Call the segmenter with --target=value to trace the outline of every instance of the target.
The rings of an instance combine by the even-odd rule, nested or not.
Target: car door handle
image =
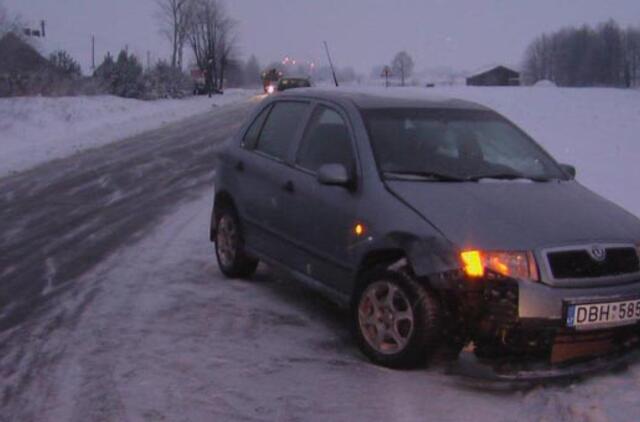
[[[284,191],[291,193],[295,192],[295,188],[293,183],[292,181],[288,181],[284,183],[282,187]]]
[[[240,172],[244,171],[244,162],[242,161],[238,161],[235,166],[235,169]]]

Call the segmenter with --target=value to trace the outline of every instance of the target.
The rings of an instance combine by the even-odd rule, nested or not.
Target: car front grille
[[[550,269],[555,279],[575,279],[592,278],[623,275],[636,273],[640,271],[640,260],[634,247],[611,247],[605,248],[606,254],[604,259],[600,261],[593,257],[589,250],[584,249],[576,250],[568,250],[548,252],[547,257]]]

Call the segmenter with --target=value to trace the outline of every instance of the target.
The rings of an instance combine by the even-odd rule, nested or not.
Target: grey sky
[[[254,52],[263,64],[288,56],[325,63],[321,40],[329,41],[336,64],[354,66],[357,70],[368,74],[372,66],[390,61],[395,52],[405,48],[416,59],[416,69],[446,65],[458,69],[474,69],[490,63],[518,64],[529,41],[542,32],[554,30],[567,25],[594,24],[612,17],[624,26],[631,24],[640,25],[640,0],[634,0],[310,0],[226,0],[229,11],[239,23],[239,42],[244,57]],[[48,37],[45,48],[64,48],[71,52],[87,70],[90,63],[90,33],[96,34],[98,62],[108,50],[114,53],[128,43],[130,50],[146,60],[146,51],[151,51],[152,59],[168,56],[169,46],[158,32],[154,0],[3,0],[11,13],[19,13],[25,20],[36,22],[43,17],[48,23]]]

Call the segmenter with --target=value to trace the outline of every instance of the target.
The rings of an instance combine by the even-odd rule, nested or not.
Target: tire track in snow
[[[236,130],[252,105],[242,104],[217,109],[156,130],[99,148],[82,152],[68,158],[47,163],[28,171],[0,180],[0,332],[19,325],[51,298],[71,287],[73,280],[91,268],[115,250],[151,228],[154,222],[195,191],[211,183],[213,172],[213,160],[216,147]]]

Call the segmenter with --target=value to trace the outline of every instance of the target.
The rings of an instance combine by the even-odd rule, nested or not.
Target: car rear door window
[[[317,107],[312,116],[310,122],[300,146],[297,156],[296,162],[298,166],[316,172],[323,164],[342,164],[349,170],[353,164],[353,151],[351,145],[351,141],[347,124],[339,113],[332,109],[322,105]]]
[[[254,120],[251,124],[244,137],[242,142],[242,146],[248,149],[253,149],[256,145],[261,131],[264,125],[264,123],[272,107],[266,107]]]
[[[277,102],[273,107],[260,133],[256,148],[257,150],[276,158],[284,160],[297,132],[304,121],[309,105],[309,103],[288,101],[290,102]]]

